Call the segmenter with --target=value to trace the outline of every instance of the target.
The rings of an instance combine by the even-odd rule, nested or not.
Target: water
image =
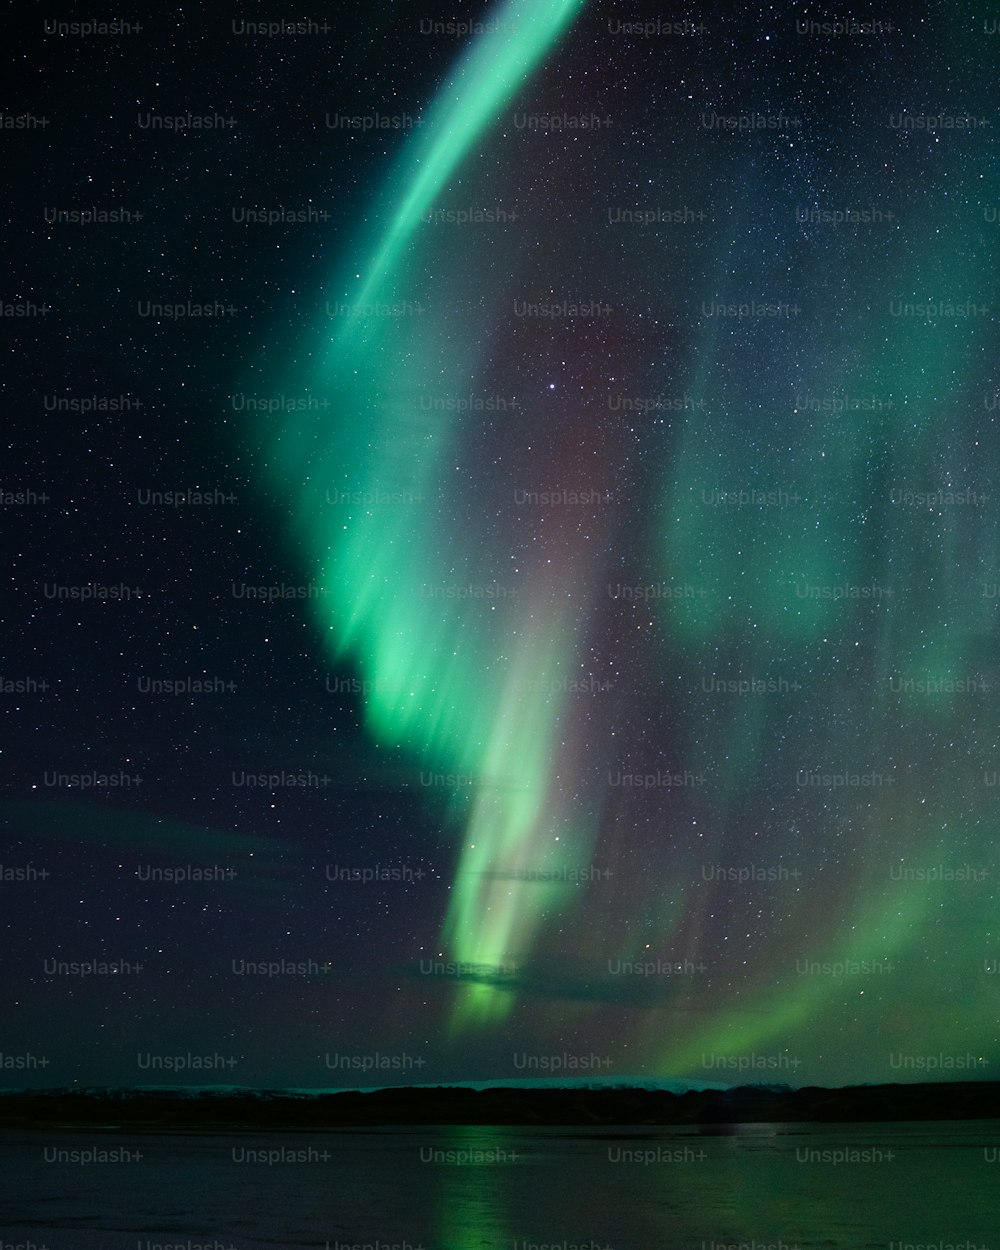
[[[995,1247],[1000,1219],[1000,1121],[945,1123],[741,1126],[730,1134],[706,1135],[687,1128],[411,1128],[304,1133],[226,1135],[0,1132],[0,1250],[154,1250],[160,1245],[239,1250],[267,1246],[431,1250],[528,1250],[537,1245],[560,1250],[714,1250],[740,1243],[761,1249],[894,1247],[935,1242]],[[80,1164],[52,1151],[132,1151],[142,1158]],[[870,1151],[847,1163],[818,1152]],[[273,1162],[253,1162],[253,1151],[276,1152]]]

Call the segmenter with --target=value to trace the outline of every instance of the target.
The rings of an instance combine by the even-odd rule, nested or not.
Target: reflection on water
[[[533,1246],[619,1250],[714,1250],[737,1241],[780,1250],[937,1242],[995,1244],[1000,1166],[1000,1122],[983,1122],[824,1126],[755,1124],[706,1134],[695,1128],[452,1128],[229,1135],[225,1136],[0,1133],[0,1243],[30,1250],[243,1250],[251,1246],[309,1246],[332,1250],[418,1250],[532,1250]]]

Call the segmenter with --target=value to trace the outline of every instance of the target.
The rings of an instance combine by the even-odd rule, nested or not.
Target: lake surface
[[[705,1135],[687,1128],[425,1128],[225,1135],[0,1132],[0,1250],[155,1250],[164,1246],[214,1250],[246,1250],[254,1246],[384,1250],[534,1250],[723,1250],[743,1242],[741,1250],[893,1248],[937,1242],[1000,1249],[1000,1122],[740,1126],[729,1134]]]

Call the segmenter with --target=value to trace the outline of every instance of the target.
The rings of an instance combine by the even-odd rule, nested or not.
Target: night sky
[[[559,0],[512,0],[485,10],[345,5],[279,14],[165,6],[117,31],[49,30],[83,17],[27,15],[9,40],[0,136],[4,176],[2,559],[0,1085],[188,1083],[329,1087],[560,1075],[806,1084],[996,1076],[1000,1067],[1000,934],[996,927],[1000,785],[998,314],[1000,22],[964,4],[641,7]],[[258,21],[303,23],[298,31],[252,31]]]

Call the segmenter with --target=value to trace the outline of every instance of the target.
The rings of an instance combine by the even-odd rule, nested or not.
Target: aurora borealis
[[[513,1079],[512,1055],[603,1057],[603,1075],[725,1081],[727,1069],[762,1071],[793,1084],[891,1080],[905,1054],[914,1080],[945,1068],[993,1079],[1000,1056],[996,962],[998,682],[996,59],[1000,45],[979,17],[927,3],[871,15],[892,29],[835,34],[821,27],[844,16],[816,5],[645,14],[572,0],[508,0],[477,15],[475,34],[420,34],[418,12],[397,6],[356,22],[357,47],[336,36],[264,47],[212,28],[180,47],[165,32],[118,76],[148,113],[234,116],[237,126],[184,135],[137,127],[103,86],[94,104],[120,118],[105,150],[54,130],[24,141],[17,158],[45,182],[7,298],[49,300],[60,319],[7,320],[23,403],[4,489],[47,491],[47,508],[9,507],[13,636],[3,677],[37,687],[5,690],[11,775],[2,806],[5,868],[44,865],[49,879],[8,878],[8,1054],[39,1050],[47,1018],[67,1022],[49,1046],[61,1082],[136,1082],[135,1049],[234,1053],[244,1084],[330,1085],[323,1053],[420,1055],[422,1081]],[[144,980],[96,985],[44,975],[45,959],[141,959]],[[134,313],[152,301],[216,301],[239,312],[211,323]],[[52,214],[81,204],[142,209],[144,222],[72,227]],[[238,977],[233,963],[314,960],[323,973]],[[148,507],[150,491],[219,491],[217,506]],[[231,878],[154,879],[148,866],[232,869]],[[63,96],[80,103],[85,65],[64,49]],[[98,602],[46,587],[136,587]],[[177,84],[158,71],[170,50],[187,68]],[[49,396],[106,401],[60,411]]]

